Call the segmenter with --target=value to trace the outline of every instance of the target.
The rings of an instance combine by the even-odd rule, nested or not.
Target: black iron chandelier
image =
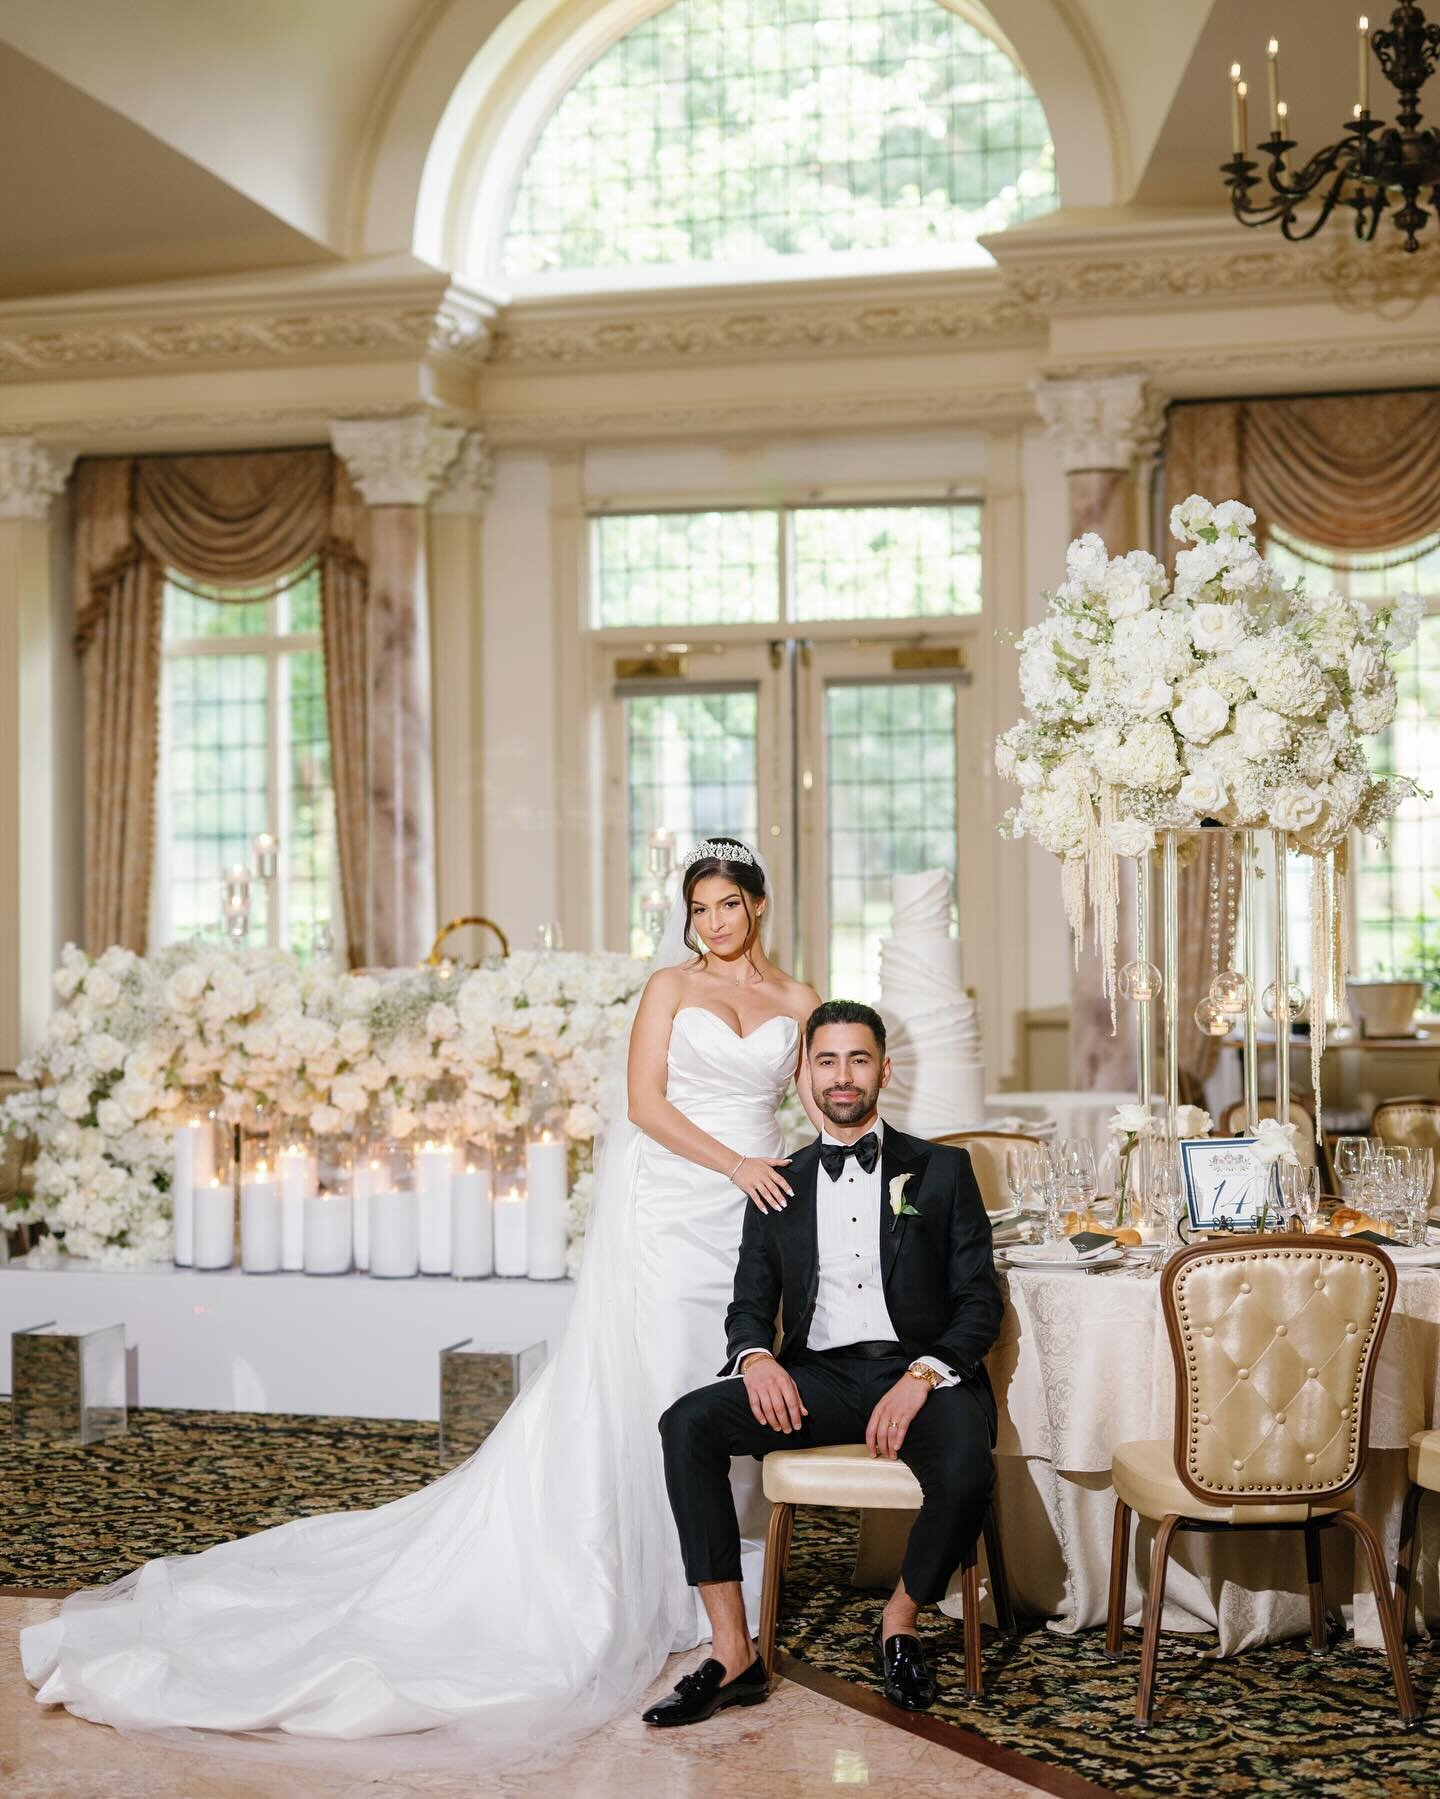
[[[1418,4],[1403,0],[1392,13],[1389,27],[1371,31],[1364,15],[1357,25],[1358,97],[1341,141],[1322,149],[1301,165],[1292,166],[1289,106],[1280,93],[1278,41],[1271,37],[1266,57],[1270,134],[1256,145],[1256,156],[1266,159],[1265,180],[1260,177],[1261,162],[1247,159],[1248,86],[1238,63],[1231,66],[1233,158],[1222,166],[1237,219],[1255,227],[1279,221],[1283,236],[1296,243],[1316,235],[1338,207],[1353,210],[1355,237],[1369,243],[1388,212],[1404,238],[1404,251],[1415,252],[1432,210],[1440,217],[1440,132],[1422,125],[1418,94],[1440,61],[1440,24],[1428,22]],[[1394,125],[1370,112],[1370,51],[1399,97]]]

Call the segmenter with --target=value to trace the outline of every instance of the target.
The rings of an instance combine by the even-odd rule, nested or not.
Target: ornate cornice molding
[[[250,367],[351,360],[397,354],[477,366],[489,357],[497,304],[471,288],[406,259],[401,264],[281,278],[175,283],[154,288],[0,303],[0,383],[204,368]]]
[[[1164,402],[1148,385],[1145,375],[1129,372],[1074,379],[1049,377],[1036,383],[1033,390],[1041,421],[1057,444],[1066,474],[1096,470],[1129,470],[1143,456],[1154,452],[1163,429]]]
[[[75,452],[42,446],[30,437],[0,436],[0,519],[44,520],[48,517],[53,499],[65,486],[75,459]]]
[[[331,421],[330,432],[333,447],[345,464],[368,506],[425,506],[460,451],[465,428],[441,423],[430,413],[420,412],[392,418],[369,418]]]
[[[963,347],[978,343],[1039,341],[1044,315],[1009,292],[991,271],[959,271],[939,281],[931,274],[910,282],[899,276],[882,287],[872,278],[853,284],[807,282],[794,287],[720,294],[679,305],[648,292],[558,302],[518,300],[508,308],[497,326],[492,363],[510,368],[561,370],[675,362],[729,362],[823,354],[852,349],[878,351]]]

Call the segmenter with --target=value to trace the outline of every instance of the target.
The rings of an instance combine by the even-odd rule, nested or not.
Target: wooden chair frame
[[[768,1673],[776,1673],[776,1639],[793,1530],[794,1502],[776,1502],[773,1506],[766,1539],[762,1582],[759,1651]],[[977,1539],[961,1559],[965,1691],[973,1698],[983,1698],[983,1676]],[[998,1516],[992,1495],[981,1527],[993,1601],[1001,1633],[1009,1641],[1018,1635],[1006,1574]]]
[[[1134,1725],[1143,1732],[1151,1727],[1166,1579],[1174,1535],[1181,1531],[1211,1534],[1231,1530],[1301,1530],[1304,1536],[1313,1656],[1326,1654],[1328,1643],[1320,1532],[1339,1526],[1357,1538],[1366,1556],[1402,1725],[1412,1729],[1420,1717],[1406,1659],[1398,1609],[1392,1598],[1382,1544],[1372,1525],[1352,1511],[1339,1511],[1292,1524],[1221,1522],[1170,1512],[1157,1525],[1143,1615],[1141,1656]],[[1164,1270],[1161,1300],[1175,1369],[1176,1405],[1172,1450],[1175,1473],[1187,1490],[1211,1507],[1218,1498],[1195,1482],[1187,1471],[1185,1449],[1188,1422],[1183,1340],[1175,1292],[1177,1277],[1194,1260],[1226,1254],[1226,1249],[1201,1243],[1181,1252]],[[1105,1647],[1106,1658],[1117,1663],[1121,1659],[1132,1510],[1117,1494],[1113,1530]],[[1362,1393],[1356,1466],[1350,1478],[1338,1487],[1310,1497],[1333,1498],[1357,1485],[1366,1464],[1374,1376],[1395,1293],[1393,1277],[1387,1287]],[[1277,1235],[1263,1239],[1265,1248],[1318,1247],[1314,1236]],[[1236,1497],[1228,1501],[1234,1506],[1275,1503],[1269,1496]],[[1346,1241],[1346,1247],[1390,1264],[1375,1248]]]

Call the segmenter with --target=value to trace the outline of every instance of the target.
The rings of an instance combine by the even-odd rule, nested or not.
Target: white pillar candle
[[[451,1184],[452,1244],[452,1273],[459,1278],[482,1278],[494,1273],[494,1235],[491,1200],[491,1176],[489,1170],[463,1170],[453,1174]]]
[[[273,1179],[254,1179],[242,1183],[240,1206],[241,1265],[244,1273],[262,1274],[280,1271],[282,1259],[281,1203],[279,1183]]]
[[[189,1266],[193,1261],[193,1195],[195,1187],[208,1185],[215,1175],[214,1156],[214,1130],[210,1119],[191,1120],[179,1127],[174,1135],[172,1183],[171,1188],[174,1250],[173,1257],[176,1265]]]
[[[352,1200],[348,1194],[311,1194],[304,1199],[303,1271],[309,1275],[332,1275],[348,1273],[351,1267],[352,1235]]]
[[[527,1271],[526,1196],[515,1189],[495,1196],[493,1211],[494,1237],[494,1273],[503,1277],[524,1277]]]
[[[196,1190],[194,1196],[194,1265],[196,1269],[216,1270],[231,1267],[233,1260],[235,1228],[235,1198],[233,1186],[212,1180],[209,1184]]]
[[[352,1230],[354,1267],[361,1272],[368,1272],[370,1267],[370,1202],[372,1191],[382,1179],[382,1172],[378,1162],[362,1156],[356,1159],[352,1169]]]
[[[377,1278],[411,1278],[419,1272],[418,1213],[415,1193],[407,1191],[371,1192],[369,1201],[370,1221],[370,1275]]]
[[[561,1279],[566,1273],[566,1245],[565,1214],[567,1194],[567,1145],[562,1135],[547,1130],[527,1144],[527,1272],[531,1279]]]
[[[455,1152],[450,1144],[428,1142],[417,1150],[414,1160],[419,1219],[419,1263],[421,1274],[450,1274],[452,1257],[451,1238],[451,1199]]]
[[[306,1148],[287,1147],[281,1151],[279,1159],[281,1190],[282,1230],[282,1268],[288,1271],[300,1271],[304,1264],[304,1203],[316,1190],[316,1164]]]

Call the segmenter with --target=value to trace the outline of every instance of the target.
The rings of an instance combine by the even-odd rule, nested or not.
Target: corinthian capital
[[[48,517],[53,498],[64,488],[75,459],[75,452],[57,450],[39,445],[32,437],[0,437],[0,518],[43,520]]]
[[[331,444],[346,465],[365,502],[371,506],[425,506],[460,449],[465,433],[462,427],[442,425],[425,412],[384,419],[331,420]]]
[[[431,512],[441,514],[478,515],[482,513],[494,484],[494,460],[483,433],[479,431],[465,432],[461,447],[442,478],[431,503]]]
[[[1066,474],[1094,470],[1128,470],[1157,445],[1163,425],[1163,399],[1149,391],[1143,375],[1119,374],[1088,379],[1043,379],[1034,385],[1037,409],[1050,435],[1057,442]]]

